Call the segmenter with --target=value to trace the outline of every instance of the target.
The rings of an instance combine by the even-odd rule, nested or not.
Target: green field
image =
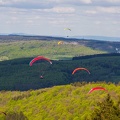
[[[34,40],[30,41],[17,41],[4,43],[0,43],[0,61],[7,60],[18,58],[31,57],[35,57],[39,55],[42,55],[50,58],[55,60],[61,59],[63,60],[70,59],[75,56],[86,55],[97,54],[106,53],[105,51],[95,50],[91,49],[93,48],[86,47],[82,45],[78,44],[74,45],[73,43],[69,42],[64,42],[64,44],[60,45],[58,45],[58,41],[50,40],[52,41],[38,40],[40,41]]]

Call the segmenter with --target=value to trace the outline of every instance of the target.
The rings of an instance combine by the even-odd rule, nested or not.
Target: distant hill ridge
[[[92,49],[99,50],[107,51],[109,53],[120,53],[120,42],[116,41],[118,42],[114,41],[116,42],[112,41],[103,41],[99,40],[87,39],[69,38],[71,37],[66,38],[62,37],[46,36],[38,36],[30,35],[32,36],[28,35],[18,35],[10,34],[8,35],[0,35],[0,42],[4,42],[24,40],[24,41],[31,40],[47,40],[45,41],[59,40],[57,41],[62,40],[68,42],[73,42],[73,41],[78,43],[79,44],[87,47],[91,47]]]
[[[73,57],[72,60],[73,60],[86,59],[98,57],[107,57],[116,56],[120,56],[120,53],[111,53],[109,54],[105,53],[103,54],[99,54],[91,55],[79,56]]]

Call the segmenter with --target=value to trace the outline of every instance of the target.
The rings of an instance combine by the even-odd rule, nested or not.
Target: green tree
[[[92,115],[92,119],[95,120],[120,120],[120,110],[119,105],[117,105],[120,104],[118,100],[118,102],[119,103],[115,105],[114,104],[114,103],[109,94],[108,94],[106,98],[103,102],[98,102],[97,105],[99,107],[95,108],[95,109]]]

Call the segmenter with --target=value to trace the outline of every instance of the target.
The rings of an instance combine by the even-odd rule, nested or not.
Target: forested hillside
[[[15,91],[1,91],[0,94],[0,101],[1,99],[0,106],[0,120],[120,120],[120,85],[118,84],[115,85],[111,83],[107,84],[105,82],[97,83],[90,83],[88,84],[84,82],[80,83],[77,83],[69,85],[54,86],[54,87],[36,90],[30,90],[25,92]],[[100,86],[105,88],[108,91],[100,90],[96,90],[89,94],[87,93],[93,88],[97,86]]]
[[[92,48],[84,46],[75,42],[63,41],[63,44],[58,45],[58,40],[26,40],[28,41],[20,40],[15,40],[12,38],[11,42],[9,37],[9,41],[3,40],[4,41],[0,43],[0,61],[1,59],[0,66],[0,90],[25,90],[42,88],[49,87],[57,85],[62,85],[76,82],[77,81],[104,81],[109,82],[109,81],[113,82],[118,83],[120,79],[120,68],[119,70],[120,62],[120,58],[119,53],[117,54],[103,54],[107,52],[106,51],[94,50]],[[40,61],[36,63],[32,66],[30,68],[29,63],[34,57],[39,56],[37,55],[41,55],[47,57],[53,61],[52,65],[44,61]],[[91,73],[90,75],[88,74],[84,71],[80,71],[73,75],[71,74],[73,70],[78,67],[84,67],[88,69]],[[43,77],[43,79],[40,78],[41,74]]]
[[[85,59],[73,60],[61,60],[57,61],[55,60],[51,61],[54,63],[52,65],[45,61],[35,63],[33,66],[29,66],[29,62],[30,62],[32,58],[24,58],[11,60],[5,61],[0,62],[0,90],[25,90],[42,88],[49,87],[57,85],[60,85],[73,83],[79,81],[88,81],[86,82],[93,81],[103,81],[117,83],[120,81],[120,56],[114,56],[110,55],[107,57],[97,57]],[[78,67],[83,67],[88,69],[91,73],[91,74],[86,73],[88,72],[82,71],[78,71],[73,75],[72,76],[72,71]],[[44,78],[42,80],[40,77],[42,74]]]
[[[7,36],[0,36],[0,120],[120,120],[120,62],[119,43],[101,42],[85,40],[78,40],[49,37],[42,36],[41,39],[39,36],[33,37],[35,36],[16,36],[11,35]],[[43,56],[51,60],[52,64],[47,61],[41,60],[36,61],[33,65],[30,65],[30,61],[37,56]],[[79,70],[73,74],[72,73],[75,69],[80,67],[86,69]],[[62,44],[58,44],[59,40],[62,41]],[[42,38],[46,38],[43,41]],[[87,69],[88,71],[84,70]]]

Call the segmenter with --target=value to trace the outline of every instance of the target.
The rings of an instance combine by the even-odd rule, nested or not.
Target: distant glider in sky
[[[64,28],[64,30],[68,30],[71,31],[71,29],[69,28]]]
[[[70,28],[64,28],[65,31],[66,31],[66,35],[67,37],[70,37],[68,36],[68,32],[70,32],[71,30]],[[68,32],[67,31],[68,31]]]

